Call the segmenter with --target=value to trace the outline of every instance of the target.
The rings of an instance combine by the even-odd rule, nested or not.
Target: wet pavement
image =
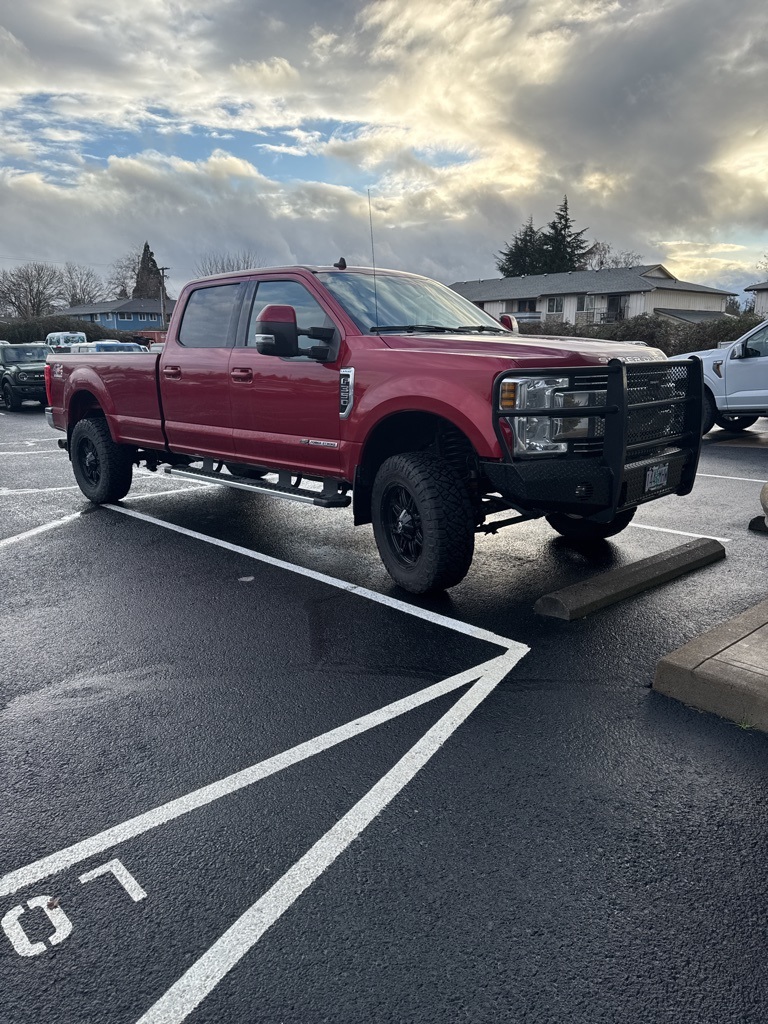
[[[395,588],[380,564],[369,527],[354,529],[349,515],[139,473],[121,511],[93,508],[81,496],[40,410],[32,405],[0,416],[1,701],[4,795],[0,820],[0,979],[4,1022],[119,1024],[141,1021],[334,1022],[738,1022],[763,1020],[768,1010],[765,958],[768,737],[681,705],[649,690],[658,658],[767,596],[767,537],[748,532],[766,475],[767,419],[738,439],[715,429],[707,440],[694,493],[641,507],[633,527],[590,554],[570,546],[539,521],[479,539],[468,579],[439,599],[415,599]],[[717,537],[727,546],[727,560],[569,624],[534,615],[533,604],[544,593],[682,543],[691,535]]]

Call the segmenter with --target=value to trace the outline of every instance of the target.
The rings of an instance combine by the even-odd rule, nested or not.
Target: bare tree
[[[17,318],[26,319],[48,315],[54,311],[61,292],[61,273],[55,266],[41,262],[31,262],[19,266],[9,271],[0,271],[0,306]]]
[[[765,253],[760,260],[756,264],[757,271],[762,274],[768,272],[768,253]]]
[[[70,307],[91,304],[96,302],[104,295],[104,284],[101,278],[89,267],[67,262],[60,273],[62,289],[60,298]]]
[[[143,246],[136,243],[127,253],[113,261],[106,282],[107,293],[114,298],[128,298],[135,287],[142,256]]]
[[[599,270],[610,268],[629,268],[642,265],[643,259],[642,254],[630,250],[626,251],[616,251],[611,244],[606,242],[595,241],[585,254],[583,269]]]
[[[261,267],[265,265],[265,261],[253,250],[244,249],[236,251],[225,251],[209,250],[200,255],[195,265],[195,271],[198,276],[207,276],[235,271]]]

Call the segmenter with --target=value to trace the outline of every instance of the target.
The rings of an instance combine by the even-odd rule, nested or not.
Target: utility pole
[[[165,272],[169,270],[169,267],[158,267],[161,274],[160,304],[161,318],[161,327],[164,332],[166,329],[165,304]]]

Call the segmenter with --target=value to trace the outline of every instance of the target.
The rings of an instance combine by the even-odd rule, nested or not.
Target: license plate
[[[646,470],[644,492],[645,493],[665,488],[668,483],[668,479],[669,463],[664,463],[650,467]]]

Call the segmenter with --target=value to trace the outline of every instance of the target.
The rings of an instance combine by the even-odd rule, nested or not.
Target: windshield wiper
[[[497,328],[487,325],[467,325],[459,327],[451,327],[428,324],[412,324],[410,325],[389,325],[370,328],[370,333],[395,332],[411,333],[418,332],[463,334],[475,332],[509,333],[502,328]]]
[[[443,326],[428,324],[410,324],[408,325],[396,325],[374,326],[370,327],[370,333],[395,332],[446,332],[455,333],[457,329]]]

